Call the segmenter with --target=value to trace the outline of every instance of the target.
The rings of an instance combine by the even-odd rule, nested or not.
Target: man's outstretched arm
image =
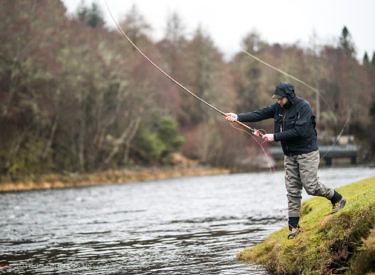
[[[237,120],[241,122],[255,122],[271,118],[273,118],[275,113],[276,105],[277,103],[274,104],[269,106],[265,108],[257,110],[252,112],[237,114],[233,113],[229,113],[225,114],[227,119],[231,121],[233,121]]]

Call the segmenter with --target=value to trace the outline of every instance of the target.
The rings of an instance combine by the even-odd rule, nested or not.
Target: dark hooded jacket
[[[265,108],[247,113],[239,114],[237,119],[241,122],[255,122],[270,118],[274,118],[274,137],[275,141],[281,141],[282,148],[285,155],[297,155],[307,153],[318,150],[315,117],[313,114],[310,104],[305,100],[295,95],[293,85],[288,83],[280,83],[276,88],[274,94],[280,96],[286,96],[289,102],[282,107],[277,102]]]

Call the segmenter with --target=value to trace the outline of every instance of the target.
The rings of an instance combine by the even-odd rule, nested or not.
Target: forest
[[[104,26],[103,11],[96,3],[89,5],[81,4],[75,15],[69,15],[62,1],[37,0],[1,0],[0,8],[0,176],[13,181],[34,174],[75,172],[79,173],[138,166],[156,166],[173,165],[172,153],[176,152],[203,165],[231,168],[258,166],[264,160],[258,145],[245,134],[235,130],[228,121],[183,91],[154,68],[115,30]],[[177,13],[173,13],[166,20],[166,32],[162,39],[155,41],[151,38],[152,27],[134,5],[120,21],[122,27],[130,37],[147,55],[172,76],[202,98],[226,112],[247,112],[273,104],[271,96],[276,85],[283,80],[293,83],[297,94],[310,102],[317,118],[317,127],[320,144],[331,144],[341,130],[346,135],[353,135],[357,144],[362,148],[362,161],[372,161],[375,148],[375,53],[367,53],[358,61],[355,44],[349,29],[343,25],[342,32],[337,34],[337,44],[317,44],[313,38],[309,48],[295,44],[271,44],[264,41],[259,33],[250,32],[243,38],[241,46],[244,50],[297,77],[319,90],[319,96],[310,89],[267,67],[242,52],[237,53],[227,60],[206,31],[199,26],[191,35],[184,32],[184,24]],[[273,120],[252,124],[258,128],[272,131]]]

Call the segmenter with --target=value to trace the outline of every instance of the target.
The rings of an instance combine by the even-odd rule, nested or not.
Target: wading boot
[[[331,214],[337,213],[340,210],[344,208],[346,204],[346,201],[343,197],[341,200],[334,204],[333,203]]]
[[[290,228],[290,225],[289,228],[290,234],[288,236],[289,241],[290,239],[294,239],[300,232],[302,232],[301,226],[300,228],[298,224],[296,227]]]
[[[290,231],[292,232],[288,235],[288,239],[292,239],[296,237],[301,231],[302,233],[302,230],[298,227],[296,228],[294,228]]]

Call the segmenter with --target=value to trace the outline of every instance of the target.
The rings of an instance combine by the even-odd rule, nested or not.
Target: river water
[[[268,172],[183,178],[92,187],[6,193],[0,194],[0,272],[50,274],[55,273],[80,274],[268,274],[260,266],[245,264],[236,259],[237,253],[262,241],[271,233],[287,225],[285,218],[287,205],[283,170],[272,173]],[[329,186],[338,187],[371,176],[375,176],[375,170],[364,167],[340,168],[320,169],[320,179]],[[304,192],[304,199],[308,197]]]

